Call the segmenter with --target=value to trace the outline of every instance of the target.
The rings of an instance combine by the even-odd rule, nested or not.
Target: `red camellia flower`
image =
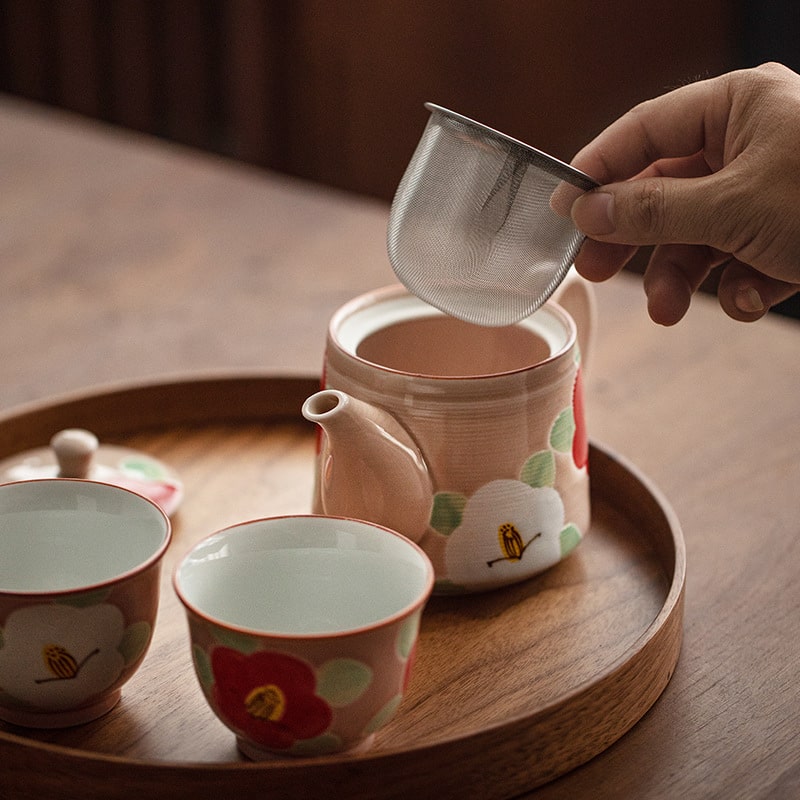
[[[234,728],[261,745],[274,749],[288,749],[298,740],[308,739],[322,734],[330,726],[332,711],[328,704],[315,694],[316,679],[312,670],[305,662],[288,655],[265,651],[260,651],[247,655],[226,647],[217,647],[212,651],[211,662],[214,679],[214,697],[220,712]]]
[[[582,372],[579,366],[577,371],[573,391],[573,411],[575,427],[572,450],[573,460],[576,466],[580,469],[587,465],[588,461],[589,448],[585,417],[583,397]]]

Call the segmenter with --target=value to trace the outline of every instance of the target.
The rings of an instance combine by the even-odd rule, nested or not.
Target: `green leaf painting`
[[[577,546],[581,540],[581,534],[578,528],[572,523],[568,523],[560,533],[561,557],[563,558]]]
[[[463,494],[448,492],[439,492],[434,495],[430,523],[431,527],[443,535],[449,536],[461,523],[464,508],[468,500]]]
[[[214,684],[214,678],[209,657],[207,653],[200,647],[195,644],[192,648],[192,655],[197,675],[202,686],[209,688]]]
[[[563,453],[571,451],[574,434],[576,429],[572,407],[568,407],[561,412],[556,419],[551,429],[550,438],[551,447],[557,451]]]
[[[123,657],[125,664],[129,665],[133,663],[143,654],[147,647],[150,640],[151,632],[151,627],[149,623],[145,621],[141,621],[131,625],[124,631],[122,639],[117,649]]]
[[[520,473],[520,480],[534,488],[549,486],[554,486],[556,471],[555,459],[552,452],[548,450],[543,450],[532,455],[524,464]]]
[[[403,659],[408,659],[417,637],[420,623],[420,614],[414,614],[407,618],[401,627],[397,642],[397,648],[399,656]]]
[[[373,674],[369,666],[358,660],[346,658],[339,658],[328,661],[320,667],[317,673],[317,695],[324,699],[333,707],[343,707],[349,705],[363,695],[372,682]]]

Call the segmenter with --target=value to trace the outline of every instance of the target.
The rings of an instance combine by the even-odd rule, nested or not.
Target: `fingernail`
[[[739,289],[735,296],[735,304],[738,309],[745,313],[753,313],[763,311],[765,307],[762,298],[756,289],[753,286]]]
[[[577,227],[588,236],[612,234],[616,227],[614,220],[614,196],[607,192],[590,192],[579,198],[573,206],[573,219]]]

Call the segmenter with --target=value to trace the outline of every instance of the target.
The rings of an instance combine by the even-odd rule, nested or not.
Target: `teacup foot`
[[[0,720],[21,727],[45,729],[54,729],[71,727],[87,723],[99,718],[110,711],[119,701],[121,697],[121,689],[117,689],[89,706],[57,712],[32,712],[19,709],[0,708]]]
[[[291,753],[281,754],[274,751],[262,748],[256,744],[245,739],[237,736],[237,746],[239,750],[244,756],[253,761],[261,761],[284,760],[288,758],[300,757],[304,757],[309,754],[293,754]],[[365,752],[371,748],[374,743],[376,734],[373,733],[350,749],[337,753],[324,754],[320,753],[320,755],[354,755]]]

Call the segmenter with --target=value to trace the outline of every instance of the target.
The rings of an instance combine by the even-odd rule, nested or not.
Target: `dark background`
[[[775,59],[800,70],[800,4],[793,0],[683,0],[653,3],[635,0],[379,0],[0,0],[0,90],[233,158],[358,193],[390,200],[428,117],[422,104],[429,100],[465,114],[567,160],[608,123],[637,102],[698,78]],[[800,316],[796,297],[783,305],[782,311]]]

